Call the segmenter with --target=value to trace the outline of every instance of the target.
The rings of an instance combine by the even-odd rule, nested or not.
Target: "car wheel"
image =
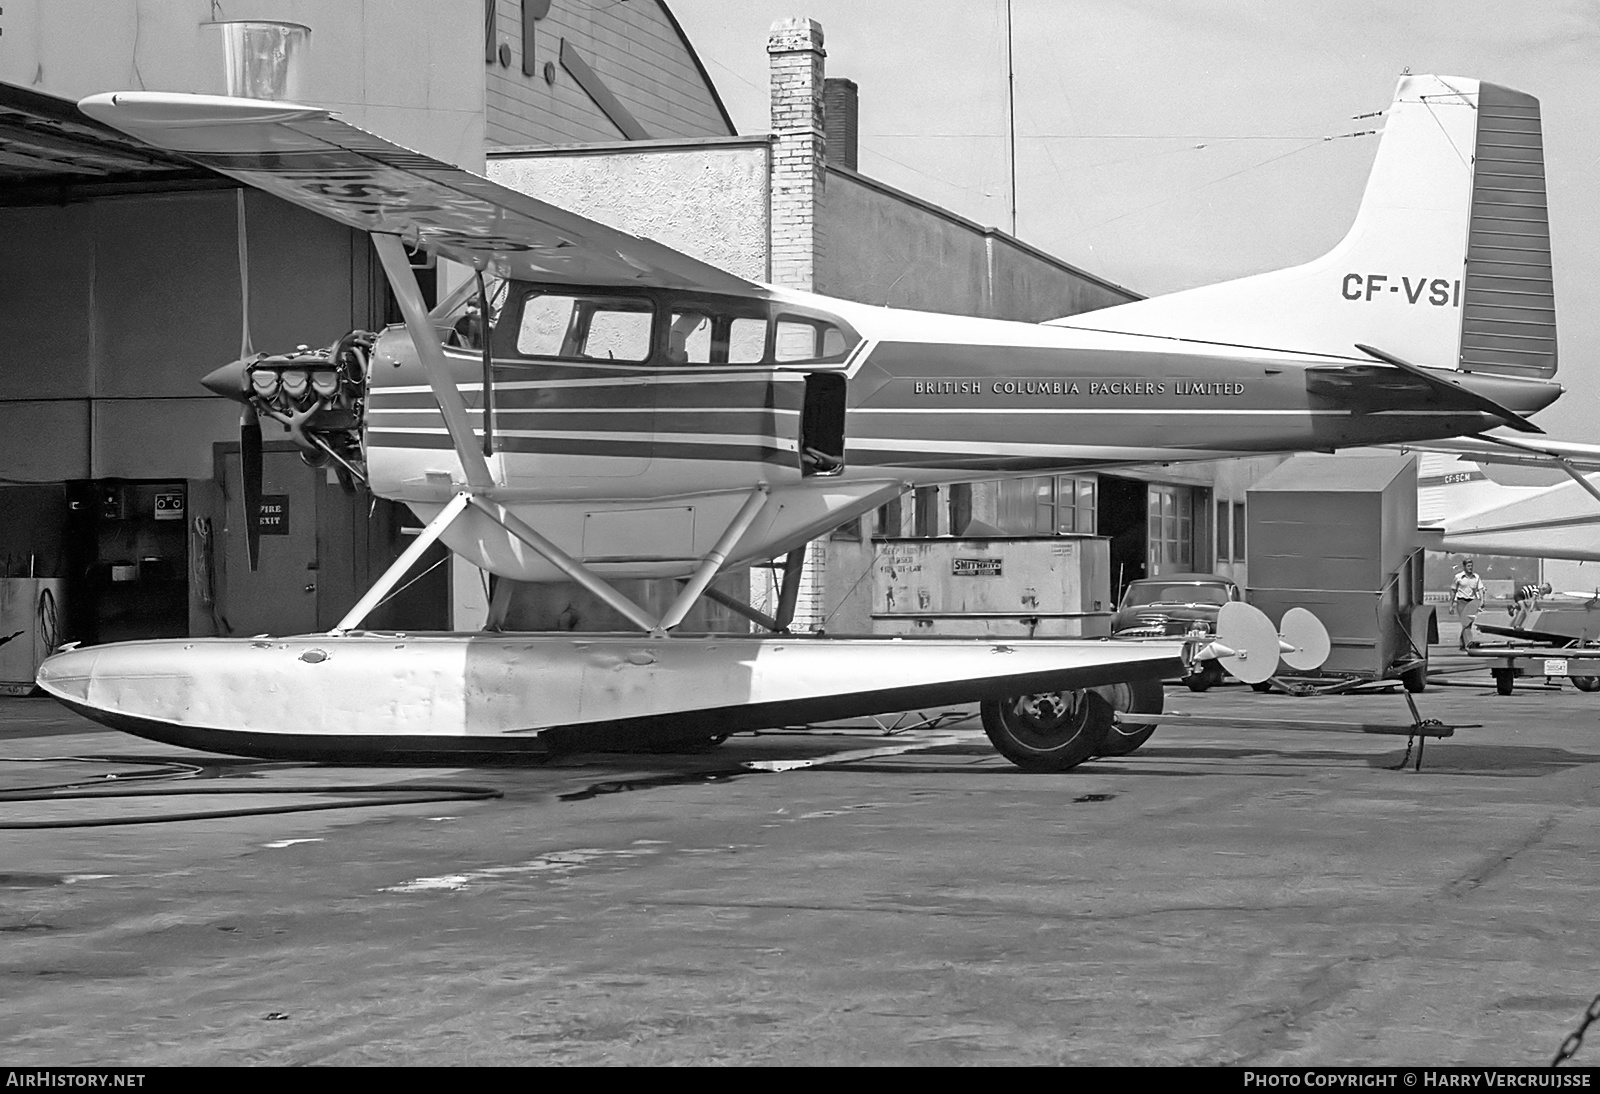
[[[1099,752],[1100,739],[1109,720],[1108,714],[1095,718],[1094,701],[1108,711],[1106,700],[1081,689],[985,701],[979,705],[984,730],[998,751],[1014,764],[1028,771],[1056,772],[1073,768]]]
[[[1427,684],[1427,667],[1425,663],[1404,673],[1401,677],[1402,684],[1407,692],[1418,693],[1425,691]]]
[[[1158,727],[1154,724],[1118,725],[1113,715],[1118,712],[1145,714],[1158,714],[1163,710],[1164,692],[1160,681],[1140,680],[1091,689],[1091,707],[1094,717],[1103,717],[1106,724],[1101,738],[1100,755],[1121,756],[1134,752],[1146,742]]]
[[[1194,692],[1203,692],[1210,688],[1221,684],[1225,678],[1224,673],[1219,663],[1213,660],[1206,662],[1197,670],[1182,678],[1182,683],[1190,690]]]
[[[1496,668],[1491,670],[1495,682],[1496,690],[1499,695],[1506,696],[1513,694],[1514,682],[1514,670],[1507,668]]]

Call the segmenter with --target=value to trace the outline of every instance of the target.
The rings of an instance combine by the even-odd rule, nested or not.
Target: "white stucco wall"
[[[741,277],[762,281],[768,280],[768,242],[770,234],[769,142],[764,138],[726,138],[687,142],[640,142],[625,146],[604,145],[591,150],[567,147],[491,155],[486,172],[494,181],[632,234],[653,239]]]

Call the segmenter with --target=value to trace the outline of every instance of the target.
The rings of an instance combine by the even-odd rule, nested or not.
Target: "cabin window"
[[[845,355],[850,345],[844,334],[837,326],[822,320],[783,316],[777,320],[774,350],[775,360],[782,363],[839,359]]]
[[[525,297],[515,348],[520,355],[640,362],[650,358],[654,310],[649,300],[634,298],[611,298],[545,293]]]
[[[667,362],[675,364],[708,364],[712,362],[713,318],[704,312],[690,311],[674,311],[669,324]]]
[[[815,359],[817,355],[817,330],[814,325],[787,319],[777,322],[775,345],[775,359],[780,362],[791,362]]]
[[[860,339],[845,323],[828,317],[783,312],[760,300],[712,297],[708,294],[678,294],[576,289],[563,286],[542,287],[523,282],[513,286],[491,281],[489,323],[497,356],[599,361],[693,367],[784,365],[843,362]],[[457,290],[452,310],[440,307],[434,317],[449,345],[477,346],[484,324],[464,291]],[[515,293],[502,319],[499,312],[510,290]],[[458,313],[466,317],[461,331],[451,330]]]
[[[728,347],[728,364],[759,364],[765,356],[767,323],[764,319],[738,317],[733,319],[730,325]]]
[[[635,362],[645,361],[650,355],[653,316],[649,307],[625,310],[610,308],[596,310],[591,316],[587,333],[583,339],[580,355],[586,358]]]

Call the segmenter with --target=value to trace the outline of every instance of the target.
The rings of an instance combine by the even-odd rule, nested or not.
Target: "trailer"
[[[1513,695],[1515,679],[1522,676],[1541,676],[1545,678],[1568,678],[1580,690],[1588,692],[1600,691],[1600,648],[1536,644],[1524,646],[1474,647],[1468,650],[1470,656],[1487,660],[1497,692],[1502,695]]]
[[[1481,646],[1468,650],[1472,656],[1487,659],[1498,692],[1503,695],[1513,694],[1515,679],[1520,676],[1542,676],[1546,678],[1569,678],[1577,689],[1589,692],[1600,691],[1600,594],[1584,602],[1574,603],[1558,598],[1553,606],[1532,610],[1518,628],[1479,623],[1476,630],[1508,640],[1499,646]]]
[[[1332,649],[1316,674],[1277,676],[1257,689],[1301,693],[1342,691],[1375,683],[1402,684],[1407,691],[1420,692],[1427,686],[1429,645],[1438,641],[1436,609],[1424,601],[1423,550],[1414,544],[1417,521],[1416,457],[1386,452],[1359,452],[1336,455],[1298,455],[1276,468],[1247,492],[1247,599],[1276,623],[1293,606],[1308,609],[1326,625]]]

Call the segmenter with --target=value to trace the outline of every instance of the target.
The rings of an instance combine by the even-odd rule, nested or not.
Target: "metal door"
[[[247,557],[238,450],[223,451],[220,461],[224,499],[221,541],[222,562],[218,594],[219,622],[225,635],[288,635],[317,631],[319,476],[324,474],[305,465],[296,452],[267,450],[264,454],[263,519],[258,570],[251,572]]]

